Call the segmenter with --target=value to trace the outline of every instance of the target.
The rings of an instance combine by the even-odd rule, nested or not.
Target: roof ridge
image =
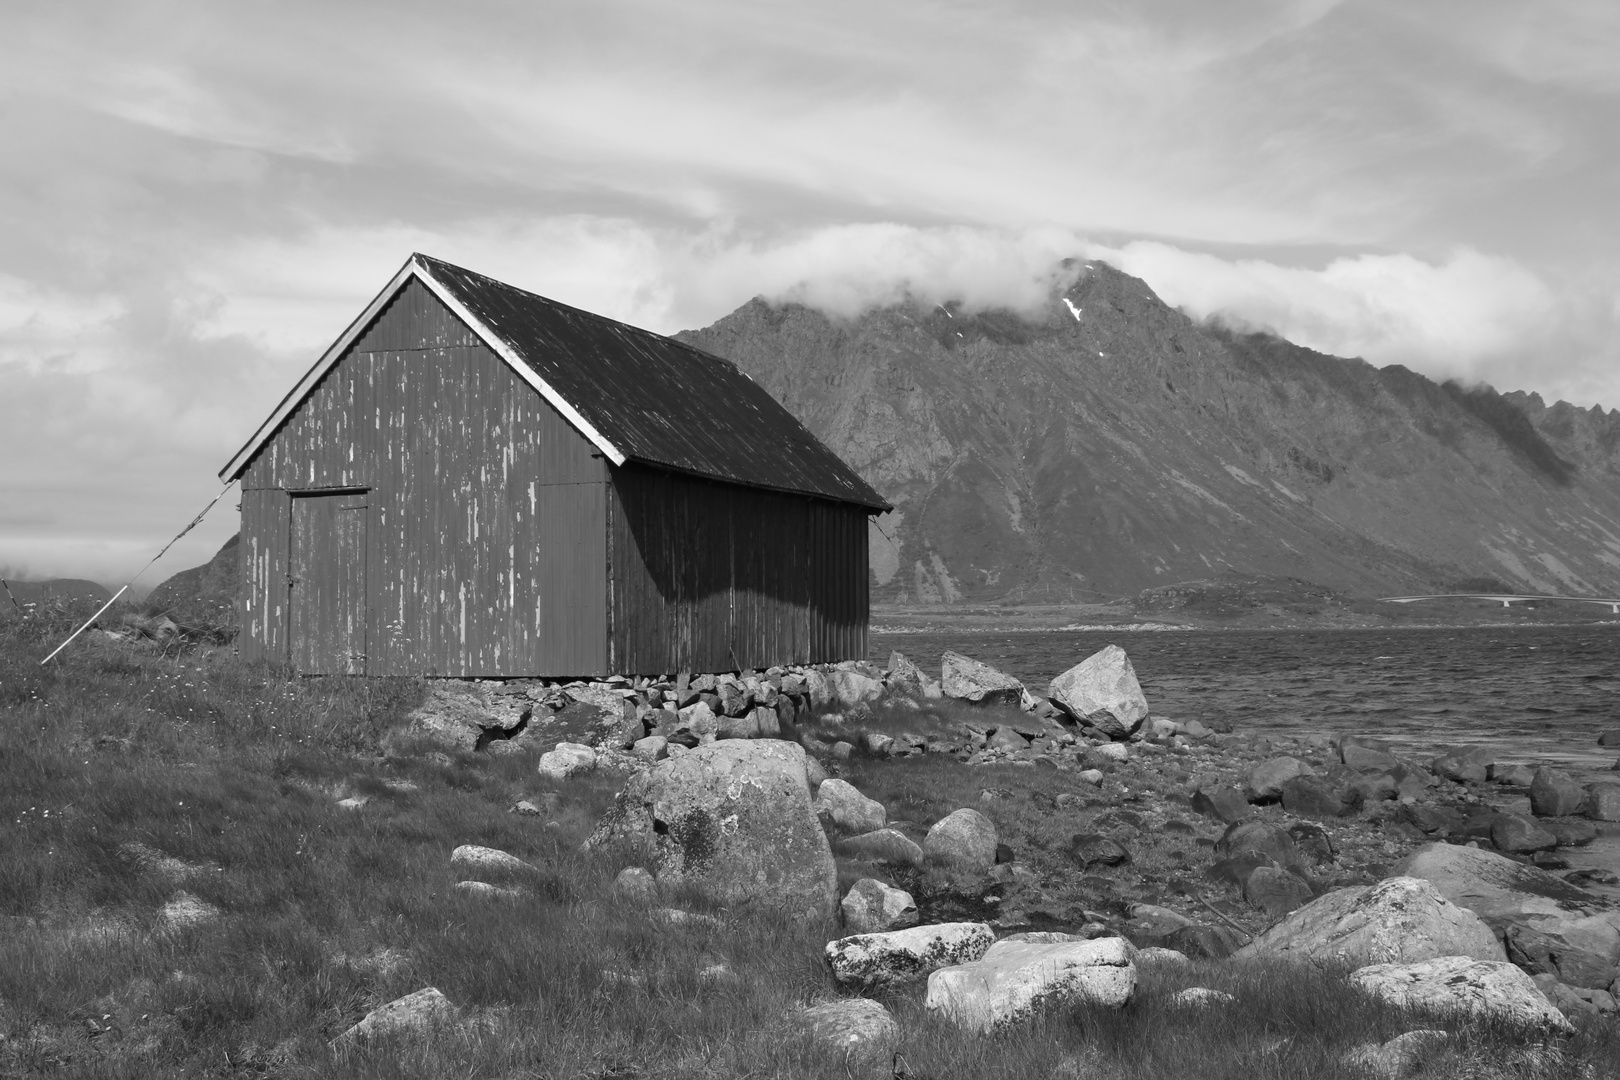
[[[331,369],[343,360],[414,278],[542,398],[615,466],[632,461],[739,485],[804,494],[882,511],[891,507],[876,490],[735,363],[689,343],[562,302],[418,251],[403,266],[312,366],[220,474],[223,479],[237,479]]]
[[[421,252],[413,252],[412,259],[441,266],[481,280],[499,288],[520,294],[526,297],[585,317],[596,322],[620,328],[626,328],[639,334],[656,339],[661,343],[671,343],[686,351],[698,354],[726,365],[753,381],[735,362],[674,337],[586,309],[534,292],[482,273]]]

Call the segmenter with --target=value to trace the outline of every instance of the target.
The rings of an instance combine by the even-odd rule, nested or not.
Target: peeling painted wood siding
[[[868,623],[867,514],[861,506],[708,481],[633,465],[611,470],[611,664],[626,675],[764,668],[774,664],[830,662],[866,656]]]
[[[367,554],[368,501],[365,493],[301,496],[292,499],[292,524],[289,561],[290,640],[294,647],[292,663],[298,671],[315,674],[366,674],[368,625]]]
[[[288,544],[291,492],[338,488],[361,489],[367,494],[367,672],[374,675],[586,675],[607,673],[607,470],[589,443],[418,282],[410,282],[251,461],[243,478],[243,655],[282,662],[298,654],[289,637]]]
[[[245,660],[280,662],[287,661],[287,577],[290,524],[290,500],[284,489],[248,487],[245,482],[241,498],[241,537],[240,580],[238,594],[240,629],[238,648]]]

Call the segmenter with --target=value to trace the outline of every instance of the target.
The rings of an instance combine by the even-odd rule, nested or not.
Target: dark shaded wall
[[[610,666],[626,675],[764,668],[775,664],[828,662],[866,656],[868,621],[867,513],[860,506],[709,481],[633,465],[611,469],[610,540]]]
[[[240,649],[247,658],[297,662],[300,669],[395,675],[473,676],[607,673],[607,470],[594,447],[419,283],[412,281],[384,311],[256,456],[243,476]],[[364,494],[364,524],[324,535],[318,513],[299,532],[305,550],[293,551],[293,501]],[[356,576],[363,587],[301,593],[290,569],[315,565]],[[310,643],[309,634],[322,634],[362,660],[317,655],[328,646]],[[341,635],[321,626],[329,617],[342,620]],[[304,643],[292,640],[294,624],[306,627]]]

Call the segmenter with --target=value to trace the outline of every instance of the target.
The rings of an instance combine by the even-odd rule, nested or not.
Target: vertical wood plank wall
[[[775,664],[829,662],[866,656],[868,612],[867,514],[858,506],[719,483],[632,465],[611,469],[611,667],[619,673],[644,674],[762,668]]]
[[[242,654],[250,659],[288,660],[287,568],[291,491],[341,487],[368,488],[368,675],[586,675],[607,673],[607,470],[592,446],[417,282],[412,281],[251,462],[243,478]]]

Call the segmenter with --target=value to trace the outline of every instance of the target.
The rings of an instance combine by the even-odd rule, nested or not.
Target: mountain
[[[1163,303],[1145,283],[1100,262],[1085,263],[1075,284],[1035,315],[908,302],[843,320],[800,305],[751,301],[709,327],[677,336],[734,362],[787,406],[896,506],[871,528],[874,600],[907,603],[977,601],[1064,602],[1118,597],[1174,582],[1235,575],[1296,577],[1357,595],[1489,590],[1620,595],[1620,413],[1543,404],[1539,397],[1435,382],[1405,368],[1323,355],[1276,338],[1196,323]]]
[[[240,575],[240,536],[232,535],[207,564],[175,573],[151,591],[144,606],[153,613],[160,613],[187,627],[234,627],[237,621],[236,598],[238,579]]]
[[[100,605],[112,597],[111,591],[101,584],[82,579],[58,579],[23,581],[5,579],[5,587],[0,592],[0,618],[15,617],[31,606],[43,603],[58,602],[71,605],[93,604]]]

